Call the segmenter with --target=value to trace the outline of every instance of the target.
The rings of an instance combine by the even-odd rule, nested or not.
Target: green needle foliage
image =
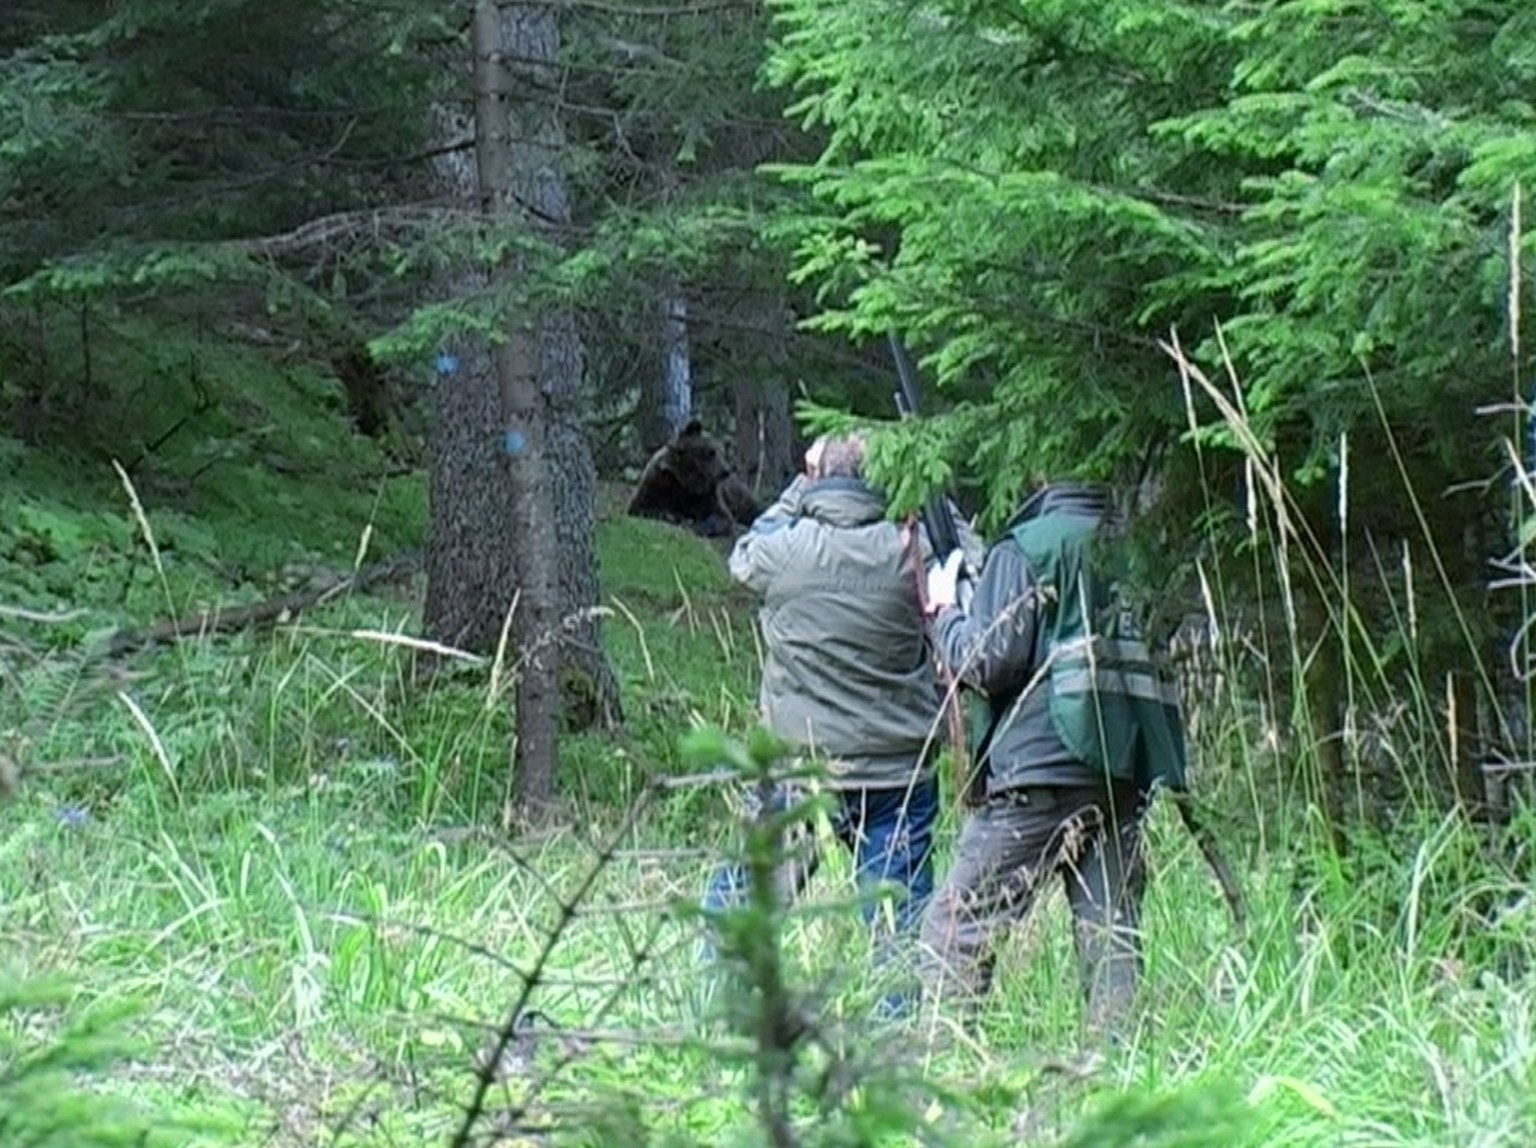
[[[19,978],[12,972],[0,973],[0,1142],[11,1148],[167,1148],[198,1142],[187,1122],[103,1093],[91,1084],[107,1077],[113,1066],[137,1049],[124,1035],[122,1023],[130,1014],[121,1007],[76,1008],[76,989],[56,979]],[[69,1012],[76,1013],[46,1039],[38,1039],[38,1032],[52,1028]]]
[[[1497,470],[1482,406],[1513,399],[1508,321],[1510,207],[1517,185],[1534,177],[1536,112],[1524,97],[1536,36],[1525,5],[1272,3],[1256,6],[1067,0],[1043,4],[885,2],[831,5],[778,0],[779,36],[767,74],[797,97],[790,112],[829,136],[819,160],[780,171],[812,194],[817,209],[800,221],[797,274],[823,292],[818,325],[860,337],[900,328],[929,352],[925,363],[960,402],[942,447],[988,476],[993,516],[1006,512],[1036,470],[1124,476],[1189,428],[1175,373],[1154,343],[1174,329],[1211,364],[1221,362],[1214,336],[1220,324],[1253,431],[1304,484],[1336,471],[1341,434],[1361,436],[1354,473],[1365,517],[1401,528],[1401,482],[1385,456],[1383,435],[1398,435],[1427,494]],[[1209,440],[1233,442],[1199,395],[1194,412]]]
[[[1527,439],[1525,360],[1517,319],[1531,279],[1519,197],[1536,182],[1536,107],[1529,98],[1536,25],[1525,3],[1356,4],[1345,0],[1278,0],[1255,5],[1130,0],[774,2],[777,37],[765,74],[794,97],[789,112],[828,141],[816,160],[773,170],[810,196],[805,212],[782,230],[796,245],[796,278],[819,291],[814,326],[858,340],[902,331],[951,404],[931,425],[888,434],[873,463],[904,509],[955,475],[981,489],[988,524],[1006,518],[1036,477],[1069,474],[1139,486],[1158,512],[1144,515],[1147,574],[1154,588],[1182,581],[1192,603],[1198,570],[1283,614],[1312,687],[1340,677],[1326,668],[1413,613],[1410,645],[1374,645],[1369,674],[1413,676],[1422,697],[1444,698],[1448,673],[1479,678],[1462,711],[1499,704],[1500,685],[1471,666],[1490,664],[1522,619],[1516,594],[1489,596],[1490,562],[1516,545],[1514,467]],[[1296,718],[1327,744],[1351,701],[1322,688]],[[1214,384],[1199,386],[1173,360],[1182,353]]]
[[[1519,731],[1499,639],[1527,621],[1518,594],[1487,594],[1488,561],[1532,540],[1509,483],[1525,450],[1530,243],[1520,214],[1536,178],[1536,18],[1527,2],[1454,0],[778,0],[757,4],[562,3],[563,69],[535,98],[561,100],[574,219],[555,237],[449,226],[427,200],[459,137],[438,132],[433,103],[468,104],[461,8],[431,0],[12,1],[0,29],[0,785],[0,923],[17,976],[0,984],[0,1145],[183,1144],[195,1138],[160,1113],[240,1113],[240,1143],[437,1144],[458,1121],[485,1027],[526,987],[532,1008],[482,1122],[492,1137],[586,1144],[1495,1145],[1536,1143],[1529,753],[1513,757],[1500,826],[1438,804],[1448,761],[1480,768],[1469,710]],[[677,777],[706,770],[765,780],[780,750],[754,741],[755,609],[706,543],[625,516],[622,483],[603,492],[604,639],[625,689],[626,730],[562,738],[561,801],[548,826],[515,841],[495,828],[512,729],[501,671],[467,662],[426,690],[411,671],[417,590],[361,587],[267,626],[101,656],[116,631],[257,601],[421,542],[428,496],[420,474],[349,429],[326,363],[340,337],[416,359],[418,391],[445,330],[493,330],[513,303],[558,301],[587,325],[590,396],[622,444],[663,296],[684,297],[704,410],[741,379],[795,388],[829,426],[885,417],[872,462],[904,508],[951,482],[975,494],[992,526],[1042,472],[1146,481],[1146,597],[1184,576],[1213,641],[1188,697],[1200,798],[1252,904],[1247,934],[1233,936],[1197,851],[1162,802],[1150,814],[1144,1024],[1103,1059],[1081,1059],[1070,935],[1055,901],[1000,952],[996,992],[971,1032],[927,1011],[909,1027],[880,1028],[847,857],[831,849],[804,902],[778,904],[768,881],[785,824],[765,817],[731,851],[722,785]],[[721,1002],[727,1035],[697,1020],[699,891],[723,851],[757,874],[755,903],[717,922],[741,983]],[[886,330],[905,335],[936,384],[929,419],[893,425]],[[427,277],[463,278],[510,248],[528,259],[516,299],[430,295]],[[1329,774],[1372,819],[1339,850],[1317,835],[1316,759],[1332,754]],[[592,850],[643,796],[653,803],[598,864]],[[130,472],[143,511],[131,511],[110,458]],[[939,872],[960,815],[945,811]]]

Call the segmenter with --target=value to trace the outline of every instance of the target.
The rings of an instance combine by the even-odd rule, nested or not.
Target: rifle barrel
[[[960,547],[959,531],[951,507],[942,491],[928,499],[922,514],[923,523],[935,556],[941,559]],[[905,418],[917,415],[918,401],[915,369],[904,347],[893,331],[888,336],[901,387],[894,395],[895,404],[900,416]]]

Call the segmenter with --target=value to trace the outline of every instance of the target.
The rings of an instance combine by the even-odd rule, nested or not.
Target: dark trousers
[[[1054,873],[1062,880],[1074,920],[1074,935],[1086,1004],[1085,1022],[1091,1035],[1114,1033],[1132,1005],[1141,966],[1139,912],[1145,881],[1141,850],[1140,802],[1132,785],[1026,787],[993,795],[970,817],[961,832],[950,874],[930,903],[921,926],[925,988],[940,999],[976,1004],[990,987],[996,942],[1011,926],[1027,917],[1045,880]]]

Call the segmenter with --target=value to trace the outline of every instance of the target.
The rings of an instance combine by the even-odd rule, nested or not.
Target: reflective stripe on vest
[[[1094,637],[1075,639],[1056,645],[1051,652],[1053,690],[1061,697],[1105,692],[1175,706],[1179,703],[1176,686],[1158,673],[1146,643],[1138,640]]]

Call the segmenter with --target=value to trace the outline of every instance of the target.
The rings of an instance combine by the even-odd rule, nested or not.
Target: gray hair
[[[866,447],[862,437],[852,436],[845,438],[828,438],[818,461],[818,472],[820,477],[860,478],[862,474],[862,467],[866,453]]]

